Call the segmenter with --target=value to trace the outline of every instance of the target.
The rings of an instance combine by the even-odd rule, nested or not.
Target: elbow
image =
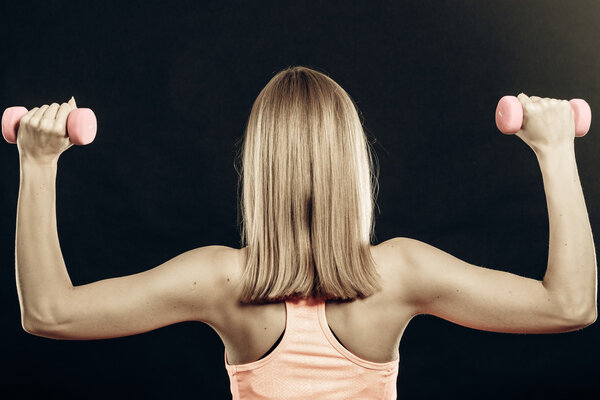
[[[29,334],[36,336],[43,337],[47,337],[46,334],[49,330],[47,322],[43,321],[42,319],[31,316],[25,315],[21,321],[23,330]]]
[[[585,314],[584,323],[584,327],[591,325],[596,321],[597,317],[597,308],[595,304],[594,307]]]
[[[30,334],[35,335],[35,333],[34,333],[37,329],[36,324],[32,321],[31,320],[26,318],[22,318],[21,320],[21,324],[24,331]]]
[[[44,312],[46,313],[29,311],[23,314],[21,320],[21,324],[24,331],[32,335],[47,338],[60,339],[61,324],[55,313]]]
[[[21,322],[23,330],[29,334],[36,336],[45,337],[44,333],[46,329],[44,327],[44,323],[43,323],[37,319],[30,317],[24,317]]]
[[[42,314],[37,310],[35,310],[31,307],[21,307],[21,324],[24,331],[30,334],[35,335],[40,331],[42,318],[41,317]]]
[[[45,322],[42,322],[30,320],[22,320],[22,326],[25,332],[35,336],[52,339],[67,339],[62,333],[60,329],[57,325],[52,325]]]
[[[569,322],[569,325],[574,329],[581,329],[593,324],[597,318],[597,308],[595,304],[593,306],[574,308],[570,308],[567,314],[566,318]]]

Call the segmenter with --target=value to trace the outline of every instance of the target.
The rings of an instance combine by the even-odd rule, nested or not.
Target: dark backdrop
[[[250,108],[260,90],[276,72],[290,65],[305,65],[327,73],[349,92],[359,107],[366,130],[373,139],[380,166],[380,186],[376,216],[377,243],[396,236],[413,237],[436,246],[468,262],[539,279],[545,274],[548,246],[548,217],[541,173],[534,153],[516,136],[504,136],[495,128],[494,111],[500,96],[522,92],[543,97],[587,99],[593,111],[600,102],[600,1],[519,1],[306,2],[145,1],[2,3],[1,18],[0,100],[3,108],[19,104],[29,108],[66,100],[74,94],[79,106],[93,108],[98,120],[98,136],[89,146],[74,146],[60,157],[57,181],[57,216],[61,249],[74,285],[144,271],[194,247],[216,244],[239,247],[236,205],[235,143],[241,139]],[[25,397],[46,395],[67,398],[230,398],[221,340],[209,326],[191,321],[134,336],[96,341],[60,341],[32,336],[22,330],[14,274],[14,237],[19,178],[17,146],[0,143],[2,178],[0,225],[2,237],[0,291],[3,372],[0,376],[0,396],[18,391]],[[591,398],[597,396],[598,324],[572,333],[539,335],[492,333],[463,327],[436,317],[421,315],[412,320],[401,341],[398,395],[401,399],[463,398]],[[597,155],[600,143],[594,121],[587,136],[575,139],[576,158],[593,229],[598,223]]]

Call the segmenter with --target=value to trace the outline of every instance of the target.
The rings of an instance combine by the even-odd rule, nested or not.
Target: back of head
[[[379,289],[379,277],[370,250],[374,224],[373,213],[378,178],[373,173],[372,150],[364,132],[355,104],[345,90],[325,74],[306,67],[297,66],[285,69],[275,75],[261,91],[254,103],[248,121],[241,151],[240,181],[243,187],[240,201],[242,246],[247,246],[240,301],[244,303],[264,303],[297,297],[304,298],[315,297],[343,300],[369,296]]]

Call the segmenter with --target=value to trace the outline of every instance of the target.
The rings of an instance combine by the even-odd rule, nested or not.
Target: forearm
[[[576,164],[574,146],[536,153],[542,173],[549,217],[549,249],[547,270],[543,279],[544,286],[569,312],[579,314],[583,317],[592,315],[596,309],[597,285],[597,265],[593,239],[588,215]]]
[[[20,185],[17,210],[15,253],[16,282],[23,325],[35,326],[55,317],[57,307],[68,290],[72,289],[72,284],[64,262],[59,243],[56,219],[56,181],[57,163],[41,165],[21,159]]]

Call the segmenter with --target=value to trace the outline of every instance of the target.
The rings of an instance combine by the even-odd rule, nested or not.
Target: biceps
[[[411,294],[416,313],[431,314],[463,326],[481,330],[512,333],[544,333],[561,332],[575,328],[576,324],[568,320],[560,308],[540,281],[511,273],[470,264],[434,247],[414,240],[409,246],[411,262],[410,280]]]

